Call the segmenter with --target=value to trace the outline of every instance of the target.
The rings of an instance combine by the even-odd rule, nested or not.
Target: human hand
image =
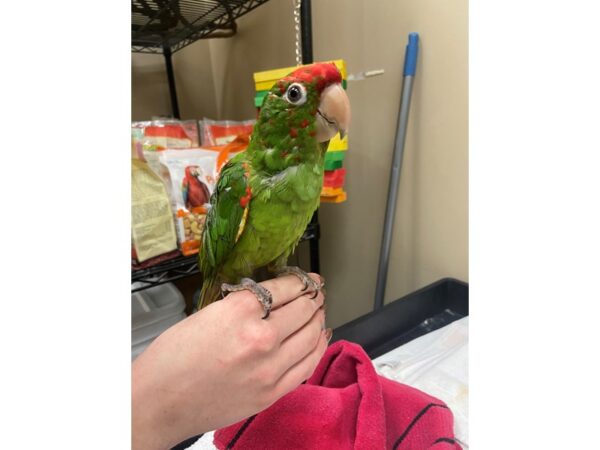
[[[268,319],[261,320],[263,308],[250,291],[235,292],[192,315],[161,334],[134,362],[132,368],[132,431],[133,449],[167,449],[192,436],[237,422],[266,408],[309,378],[326,349],[332,329],[324,330],[325,313],[323,309],[324,296],[323,291],[312,301],[312,291],[301,295],[302,283],[296,276],[289,275],[260,283],[273,294],[273,309]],[[309,274],[319,283],[318,274]]]

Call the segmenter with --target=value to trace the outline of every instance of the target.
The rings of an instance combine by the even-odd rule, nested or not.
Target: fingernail
[[[332,328],[327,328],[325,331],[325,337],[327,341],[327,343],[329,343],[332,337],[332,332],[333,334]]]
[[[321,275],[319,274],[321,285],[322,286],[326,285],[325,284],[325,278]]]

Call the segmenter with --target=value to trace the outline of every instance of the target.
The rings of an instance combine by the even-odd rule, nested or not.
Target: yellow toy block
[[[329,144],[327,151],[346,151],[348,148],[348,136],[346,136],[342,139],[340,139],[340,136],[338,132],[330,141]]]
[[[255,87],[256,91],[267,91],[271,89],[271,88],[275,83],[275,81],[271,80],[267,80],[269,81],[259,82],[255,82]]]

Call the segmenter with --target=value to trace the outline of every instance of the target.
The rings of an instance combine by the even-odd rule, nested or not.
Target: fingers
[[[273,392],[278,399],[294,389],[311,376],[327,347],[328,341],[331,336],[331,330],[322,330],[319,335],[317,343],[313,350],[309,353],[301,360],[286,371],[277,382]]]
[[[280,376],[290,368],[300,361],[315,349],[324,330],[325,318],[324,310],[319,310],[313,316],[303,327],[283,341],[278,350],[275,362],[277,372]]]
[[[317,296],[313,301],[311,293],[307,293],[273,311],[269,319],[269,323],[277,330],[280,342],[284,340],[302,328],[316,316],[316,312],[324,305],[324,294],[319,291]]]
[[[260,284],[270,291],[273,297],[273,303],[272,308],[273,310],[294,300],[305,293],[301,290],[305,287],[297,275],[288,275],[272,279],[259,283]],[[318,283],[321,283],[320,275],[313,273],[307,274]]]
[[[258,283],[271,293],[273,302],[271,309],[271,315],[278,308],[291,302],[306,293],[301,291],[304,287],[301,280],[296,275],[287,275]],[[245,305],[253,311],[256,310],[256,315],[260,318],[263,311],[260,303],[256,301],[256,296],[248,290],[241,290],[243,291],[234,292],[228,295],[224,300],[230,300]],[[321,282],[320,275],[310,272],[309,276],[314,279],[317,283]],[[271,320],[270,316],[267,320]]]

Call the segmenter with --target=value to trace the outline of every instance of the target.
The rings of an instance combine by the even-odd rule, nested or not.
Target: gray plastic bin
[[[132,361],[136,358],[154,339],[168,328],[186,317],[185,311],[185,301],[180,291],[171,283],[166,283],[155,287],[132,293]]]

